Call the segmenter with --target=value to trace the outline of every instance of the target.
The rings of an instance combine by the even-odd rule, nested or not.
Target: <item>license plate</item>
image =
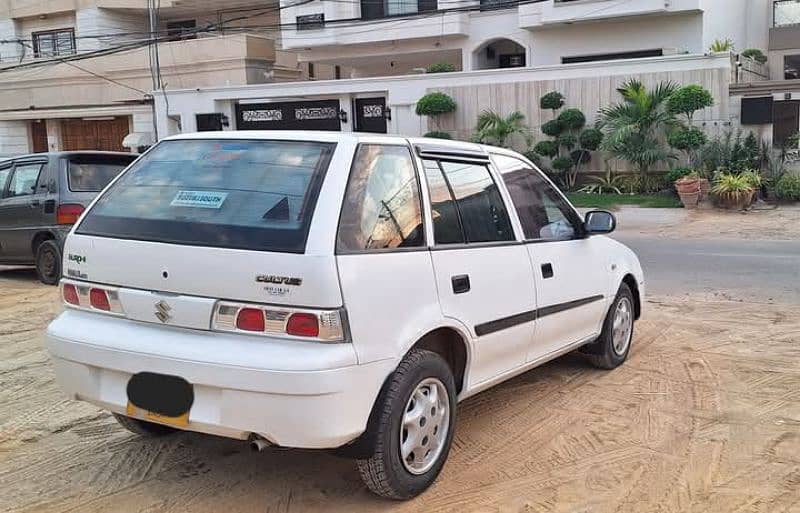
[[[157,423],[178,427],[184,427],[188,426],[189,418],[189,411],[177,417],[172,417],[149,411],[138,407],[130,402],[127,403],[126,414],[130,417]]]

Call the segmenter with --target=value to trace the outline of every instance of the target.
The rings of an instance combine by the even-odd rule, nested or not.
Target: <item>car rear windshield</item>
[[[100,197],[81,223],[76,233],[119,238],[203,246],[304,253],[310,221],[321,183],[335,145],[315,142],[255,140],[173,140],[160,143],[138,161]]]
[[[96,155],[73,155],[68,158],[68,185],[70,190],[74,192],[99,192],[126,167],[135,160],[136,156]]]

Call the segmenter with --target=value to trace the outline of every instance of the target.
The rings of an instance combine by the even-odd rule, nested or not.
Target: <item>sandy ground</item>
[[[783,205],[776,208],[769,206],[760,207],[744,212],[730,211],[712,208],[695,210],[675,209],[652,209],[632,207],[622,207],[617,212],[619,230],[629,233],[675,238],[706,239],[790,240],[800,240],[800,206]]]
[[[187,433],[150,441],[122,431],[108,414],[92,406],[67,400],[57,388],[42,343],[42,330],[59,309],[55,289],[36,284],[30,272],[0,272],[0,511],[31,512],[220,512],[349,511],[570,512],[800,512],[800,322],[797,305],[747,304],[664,297],[651,299],[637,330],[630,361],[610,373],[591,368],[579,355],[568,355],[462,403],[454,446],[444,472],[431,490],[411,503],[392,503],[373,498],[360,483],[354,463],[322,452],[274,450],[253,454],[243,442]]]

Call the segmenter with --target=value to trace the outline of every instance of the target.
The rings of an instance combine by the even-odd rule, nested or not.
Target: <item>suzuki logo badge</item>
[[[156,311],[155,316],[163,323],[168,322],[172,317],[169,312],[173,309],[171,307],[166,301],[162,300],[155,304]]]

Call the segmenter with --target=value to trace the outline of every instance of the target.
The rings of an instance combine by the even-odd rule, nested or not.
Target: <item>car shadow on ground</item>
[[[0,266],[0,280],[27,281],[38,281],[35,269],[32,267],[14,267]]]

